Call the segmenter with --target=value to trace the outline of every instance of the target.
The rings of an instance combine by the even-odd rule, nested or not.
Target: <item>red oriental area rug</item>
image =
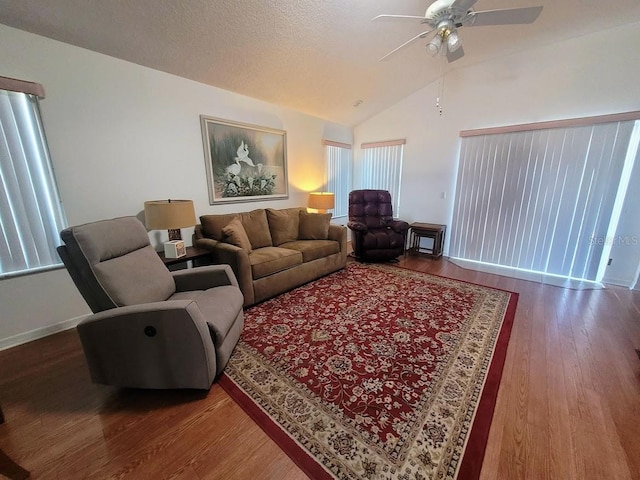
[[[347,268],[247,310],[243,335],[219,382],[312,479],[473,479],[479,476],[517,301],[517,294],[395,267],[349,263]]]

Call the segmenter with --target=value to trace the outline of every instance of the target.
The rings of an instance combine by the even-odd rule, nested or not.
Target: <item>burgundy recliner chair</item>
[[[407,222],[393,219],[391,196],[387,190],[352,190],[349,195],[349,219],[348,226],[351,231],[353,252],[356,258],[365,261],[385,261],[394,259],[404,253],[406,237],[409,226]]]

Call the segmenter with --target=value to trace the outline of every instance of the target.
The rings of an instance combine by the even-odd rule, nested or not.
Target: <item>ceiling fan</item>
[[[475,12],[471,8],[478,0],[436,0],[427,9],[424,17],[401,15],[377,15],[372,21],[385,20],[398,21],[412,20],[428,25],[430,29],[420,33],[382,57],[380,61],[386,60],[398,51],[419,39],[424,38],[432,32],[436,32],[427,45],[427,50],[434,55],[439,53],[446,55],[448,62],[452,62],[462,57],[464,53],[457,29],[461,27],[519,24],[529,24],[535,21],[542,10],[543,6],[481,11]]]

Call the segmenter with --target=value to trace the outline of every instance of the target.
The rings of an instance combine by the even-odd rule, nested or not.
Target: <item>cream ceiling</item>
[[[378,14],[422,15],[431,1],[402,0],[41,0],[0,0],[0,23],[132,62],[297,110],[346,125],[355,125],[437,79],[442,71],[442,61],[425,53],[426,40],[417,42],[386,62],[377,62],[380,57],[424,29],[420,24],[370,22]],[[640,21],[640,0],[479,0],[474,8],[478,10],[544,5],[540,18],[532,25],[463,28],[460,32],[466,54],[464,58],[446,67],[452,69],[593,32]]]

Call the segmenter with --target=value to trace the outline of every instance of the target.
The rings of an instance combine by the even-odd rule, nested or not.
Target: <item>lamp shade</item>
[[[144,203],[145,211],[145,220],[147,228],[151,230],[158,230],[165,229],[170,230],[190,227],[196,224],[196,220],[193,202],[190,200],[170,200],[161,200],[147,201]]]
[[[309,195],[308,208],[319,210],[324,210],[333,209],[335,205],[335,197],[334,193],[328,192],[311,192]]]

